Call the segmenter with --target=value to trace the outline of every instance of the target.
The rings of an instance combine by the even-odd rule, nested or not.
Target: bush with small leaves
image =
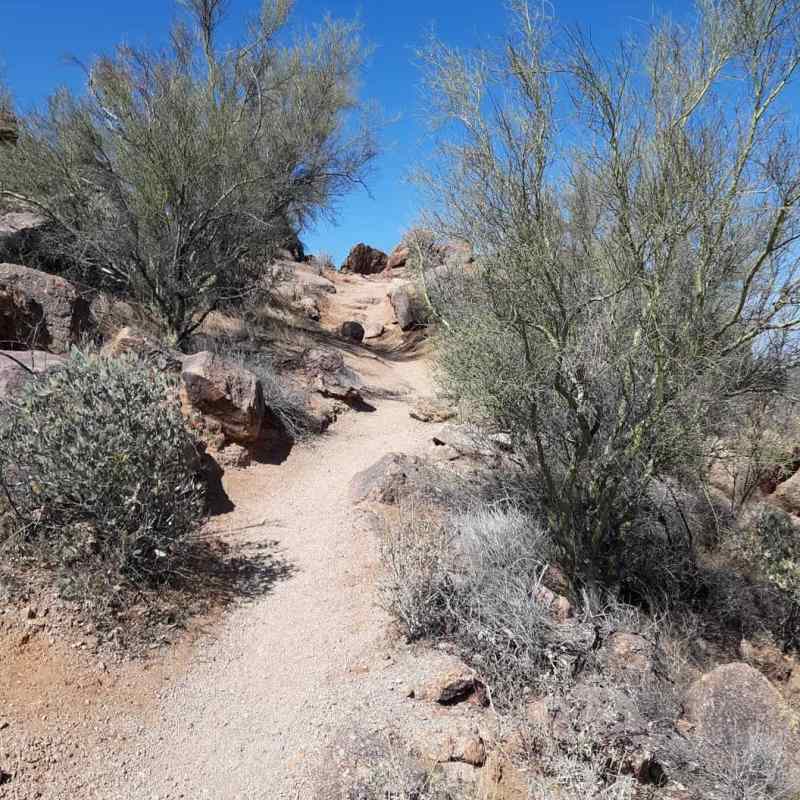
[[[6,499],[13,510],[14,526],[7,536],[7,552],[46,564],[75,588],[92,586],[101,591],[124,584],[142,587],[161,583],[179,569],[191,536],[203,518],[203,492],[194,475],[195,445],[185,428],[170,379],[151,370],[131,356],[112,360],[73,351],[65,366],[30,382],[18,398],[8,403],[0,420],[0,476]]]

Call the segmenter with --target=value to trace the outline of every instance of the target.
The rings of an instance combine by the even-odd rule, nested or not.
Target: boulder
[[[42,351],[0,351],[0,401],[13,398],[26,383],[38,375],[59,367],[65,362],[66,358]]]
[[[18,210],[0,214],[0,260],[7,261],[15,261],[20,254],[34,250],[41,232],[46,222],[42,216],[32,210]]]
[[[684,699],[684,717],[693,727],[693,734],[722,745],[733,747],[741,746],[744,741],[756,736],[773,737],[778,741],[796,738],[798,730],[798,719],[779,693],[761,673],[745,663],[732,663],[718,667],[700,678],[689,687]]]
[[[390,269],[397,269],[405,267],[411,252],[408,247],[399,244],[388,257],[387,268]]]
[[[427,423],[440,423],[445,422],[455,417],[457,412],[450,404],[443,400],[435,398],[427,398],[423,397],[416,400],[410,409],[409,414],[411,418]]]
[[[92,328],[90,304],[78,291],[74,285],[62,278],[18,265],[0,263],[0,344],[10,349],[38,348],[55,353],[65,353]]]
[[[406,493],[414,493],[416,489],[424,487],[427,482],[423,462],[415,457],[391,452],[365,470],[361,471],[352,478],[350,486],[350,495],[354,503],[360,503],[369,500],[390,505],[397,504]]]
[[[312,388],[324,397],[341,400],[349,404],[358,404],[363,402],[362,390],[365,388],[363,382],[356,372],[345,365],[343,355],[337,351],[318,348],[313,348],[304,353],[302,359],[303,369]]]
[[[383,252],[367,245],[363,243],[358,243],[350,252],[342,267],[342,271],[363,275],[371,275],[381,273],[386,269],[388,262],[388,256]]]
[[[362,324],[356,321],[347,321],[342,324],[340,331],[342,338],[360,343],[365,339],[365,330]]]
[[[417,323],[414,300],[412,294],[408,287],[404,286],[399,286],[392,290],[389,296],[394,313],[398,324],[403,331],[411,330]]]
[[[209,425],[210,429],[222,433],[226,443],[249,444],[258,440],[266,410],[262,385],[252,372],[228,362],[218,355],[204,351],[184,358],[181,375],[182,383],[180,394],[184,412],[189,419],[198,422],[198,415],[202,418],[201,422]]]

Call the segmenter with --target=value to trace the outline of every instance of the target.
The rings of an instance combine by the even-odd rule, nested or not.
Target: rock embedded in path
[[[397,453],[390,453],[383,457],[370,467],[360,472],[353,477],[350,484],[350,495],[354,503],[360,503],[369,500],[389,505],[396,505],[404,495],[413,493],[427,484],[423,463],[419,458]]]
[[[313,348],[306,351],[302,357],[302,367],[312,388],[324,397],[343,401],[352,405],[363,403],[363,394],[364,385],[359,375],[353,370],[346,366],[342,353],[336,350],[320,348]]]
[[[363,243],[358,243],[350,252],[346,260],[342,266],[342,271],[363,275],[374,275],[382,272],[386,269],[388,262],[388,256],[383,252]]]
[[[23,349],[36,348],[58,354],[67,353],[72,345],[79,343],[83,335],[89,332],[92,326],[89,302],[72,283],[60,277],[19,265],[5,263],[0,265],[0,345],[8,349]]]
[[[410,409],[409,414],[412,418],[425,423],[442,423],[454,418],[457,414],[456,409],[446,401],[434,398],[429,398],[423,397],[416,400]]]
[[[365,330],[362,324],[356,321],[351,320],[343,323],[340,330],[342,338],[359,343],[363,341],[365,337]]]

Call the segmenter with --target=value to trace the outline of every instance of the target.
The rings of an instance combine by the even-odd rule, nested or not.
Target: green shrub
[[[89,575],[112,584],[127,582],[138,585],[157,583],[177,568],[189,538],[203,516],[203,493],[193,474],[194,445],[184,426],[170,379],[152,371],[132,357],[110,360],[73,351],[65,366],[29,383],[16,401],[9,402],[0,424],[0,473],[8,501],[14,513],[12,552],[41,560],[69,577],[85,583]]]

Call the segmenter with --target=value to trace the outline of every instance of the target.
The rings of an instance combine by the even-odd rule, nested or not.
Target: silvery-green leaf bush
[[[14,522],[10,552],[40,559],[68,576],[93,572],[113,583],[126,582],[140,585],[160,581],[179,568],[188,541],[203,517],[203,490],[194,475],[194,443],[185,429],[171,379],[148,368],[133,357],[109,359],[73,351],[65,366],[29,382],[20,395],[0,409],[0,465],[6,502],[11,506]]]

